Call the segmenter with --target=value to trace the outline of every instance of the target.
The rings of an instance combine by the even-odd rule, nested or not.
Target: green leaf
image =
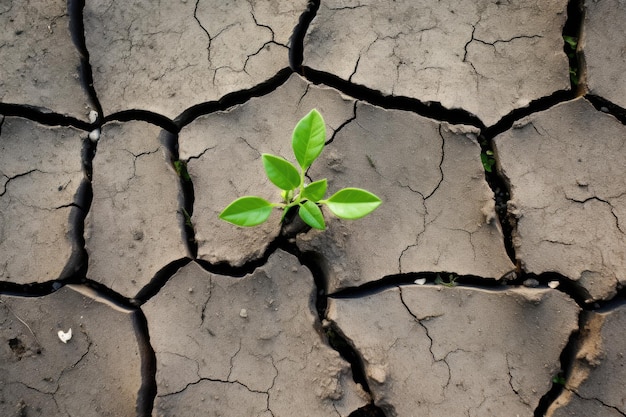
[[[365,216],[377,208],[383,202],[375,195],[365,190],[357,188],[344,188],[333,195],[327,200],[319,202],[327,204],[329,209],[338,217],[346,219],[357,219]]]
[[[325,123],[321,115],[317,110],[313,109],[303,118],[298,122],[293,132],[292,139],[292,145],[295,156],[301,168],[305,170],[312,164],[322,151],[326,138]]]
[[[323,214],[318,206],[313,201],[307,201],[300,205],[298,213],[302,220],[310,226],[316,229],[321,230],[325,230],[326,227],[324,219]]]
[[[239,226],[249,227],[258,225],[266,221],[270,216],[273,206],[271,203],[259,197],[253,196],[244,196],[234,201],[229,205],[220,213],[219,218],[223,220]]]
[[[191,217],[188,212],[185,208],[182,208],[182,213],[185,220],[185,226],[193,228],[193,224],[191,220]]]
[[[440,274],[437,274],[434,282],[435,284],[444,286],[449,287],[454,287],[458,285],[455,281],[459,278],[453,274],[449,274],[448,282],[446,282],[441,278]]]
[[[183,179],[182,180],[186,182],[190,182],[191,180],[187,169],[187,165],[185,161],[177,160],[173,162],[174,167],[178,176]]]
[[[299,171],[292,163],[280,157],[269,154],[262,154],[262,160],[267,176],[273,184],[283,190],[289,191],[299,187],[301,180]]]
[[[576,37],[565,35],[563,35],[563,37],[564,41],[568,44],[570,48],[574,50],[577,48],[578,38]]]
[[[561,385],[565,385],[567,382],[565,378],[560,374],[558,374],[552,378],[552,382],[555,384]]]
[[[490,151],[487,151],[487,153],[481,153],[481,161],[484,168],[486,172],[491,173],[496,162],[492,155],[493,155],[493,153],[489,154]]]
[[[305,186],[302,192],[302,198],[315,202],[317,202],[323,198],[326,192],[327,188],[327,180],[323,179],[314,182]]]

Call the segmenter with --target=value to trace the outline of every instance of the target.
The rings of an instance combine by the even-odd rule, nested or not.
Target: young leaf
[[[325,230],[326,227],[323,215],[320,209],[313,201],[307,201],[300,205],[298,213],[302,220],[310,226],[316,229],[321,230]]]
[[[191,180],[190,176],[187,169],[187,165],[185,161],[177,160],[173,162],[173,164],[176,171],[176,172],[182,180],[186,182],[190,182]]]
[[[319,202],[327,204],[329,209],[338,217],[346,219],[358,219],[370,213],[378,207],[382,202],[377,196],[365,190],[357,188],[345,188],[332,195],[329,199]]]
[[[313,109],[305,117],[300,120],[293,131],[292,140],[292,145],[295,156],[301,168],[305,171],[321,153],[325,143],[326,136],[325,127],[325,123],[321,115],[317,110]]]
[[[564,41],[569,45],[569,46],[572,50],[576,50],[578,42],[578,38],[576,37],[564,35],[563,36]]]
[[[267,176],[273,184],[283,190],[290,191],[300,186],[300,174],[297,168],[287,160],[277,156],[269,154],[262,154],[262,160]]]
[[[271,203],[259,197],[253,196],[244,196],[234,201],[229,205],[220,213],[219,218],[226,221],[239,226],[249,227],[258,225],[266,221],[270,216],[273,206]]]
[[[314,182],[305,186],[302,192],[302,198],[315,202],[321,200],[324,196],[326,192],[327,188],[327,180],[323,179]]]

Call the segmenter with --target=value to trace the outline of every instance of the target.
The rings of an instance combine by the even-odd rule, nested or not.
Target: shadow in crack
[[[417,99],[405,96],[391,95],[386,95],[376,90],[347,81],[335,75],[304,66],[301,68],[301,75],[314,84],[323,84],[332,87],[349,96],[383,108],[409,111],[428,118],[453,124],[461,124],[478,127],[481,130],[485,128],[484,123],[475,115],[465,110],[459,109],[449,109],[437,102],[423,102]]]
[[[189,256],[194,259],[197,257],[198,245],[195,236],[195,230],[191,219],[193,215],[195,196],[194,185],[187,169],[187,163],[179,158],[179,151],[178,134],[165,130],[160,134],[159,141],[166,150],[166,158],[179,177],[180,185],[179,203],[182,222],[181,226],[182,234],[182,238],[185,243]]]
[[[71,256],[60,276],[59,279],[66,279],[70,282],[79,281],[82,277],[86,276],[88,261],[88,254],[85,247],[85,220],[93,199],[93,191],[91,182],[92,174],[92,162],[96,152],[97,142],[91,141],[87,136],[83,141],[81,156],[84,177],[75,195],[68,221],[69,225],[68,235],[72,242],[73,247]]]
[[[134,306],[141,306],[151,298],[156,295],[175,273],[181,268],[193,261],[189,258],[182,258],[169,263],[156,272],[156,273],[149,283],[144,286],[135,296],[130,302]]]
[[[138,310],[133,313],[132,320],[133,325],[137,338],[141,360],[141,367],[142,381],[137,398],[137,417],[148,417],[152,415],[153,407],[157,392],[156,373],[156,355],[150,343],[150,339],[147,320],[142,310]]]
[[[320,332],[328,345],[338,352],[342,358],[350,364],[352,375],[354,382],[360,385],[363,389],[371,397],[371,393],[367,379],[362,358],[357,351],[347,340],[338,328],[332,325],[327,325],[327,306],[328,302],[327,285],[327,277],[321,265],[321,259],[319,255],[311,252],[301,253],[295,245],[282,248],[291,253],[297,257],[302,265],[306,266],[311,272],[313,276],[316,288],[315,299],[315,304]],[[356,410],[349,415],[349,417],[384,417],[385,415],[382,410],[374,404],[373,401],[369,404]]]
[[[24,118],[49,126],[70,126],[87,131],[94,129],[96,125],[65,115],[55,113],[48,109],[30,105],[5,103],[0,103],[0,115],[7,116],[15,116]]]
[[[84,229],[84,222],[91,204],[92,194],[91,184],[89,180],[83,179],[78,189],[71,208],[68,221],[69,229],[67,235],[72,243],[72,252],[68,261],[60,274],[58,279],[72,281],[86,275],[88,260],[88,255],[85,248]]]
[[[276,250],[281,249],[298,257],[299,252],[294,243],[295,236],[300,233],[310,230],[310,227],[303,223],[297,215],[297,209],[294,208],[285,215],[285,220],[281,225],[281,230],[278,236],[274,240],[270,242],[262,255],[239,266],[234,266],[227,262],[212,263],[206,260],[194,258],[195,262],[208,272],[220,275],[239,277],[252,273],[256,269],[266,264],[269,258]]]
[[[307,8],[301,15],[297,24],[294,29],[290,38],[289,59],[290,67],[295,71],[302,74],[302,65],[304,57],[304,39],[311,23],[315,17],[320,6],[320,0],[309,0],[307,4]]]
[[[626,125],[626,109],[623,108],[601,97],[593,95],[586,95],[585,98],[599,111],[613,115],[617,119],[623,124]]]
[[[89,61],[89,53],[86,46],[84,27],[83,12],[85,4],[85,0],[68,0],[67,5],[69,17],[69,27],[72,40],[80,55],[81,64],[79,70],[79,74],[82,86],[87,92],[92,105],[98,113],[100,119],[102,119],[103,111],[95,90],[91,65]]]
[[[148,122],[170,132],[178,132],[179,128],[172,120],[160,114],[145,110],[134,109],[132,110],[124,110],[109,115],[104,118],[102,124],[111,121],[118,121],[123,122],[137,120]]]
[[[585,73],[584,61],[577,47],[582,32],[583,22],[583,0],[570,0],[567,7],[567,20],[563,28],[562,34],[564,41],[564,52],[567,56],[569,61],[569,65],[571,88],[577,95],[583,95],[587,87],[584,85]]]
[[[382,410],[378,407],[372,404],[369,404],[365,406],[358,409],[351,413],[348,417],[386,417]]]
[[[218,100],[198,104],[188,108],[173,120],[179,130],[191,122],[199,116],[229,109],[232,107],[246,102],[252,98],[262,96],[270,93],[287,81],[293,72],[290,68],[283,68],[273,76],[267,80],[249,89],[232,92],[223,96]]]
[[[510,199],[510,192],[511,186],[497,168],[496,163],[496,157],[493,142],[493,137],[488,138],[481,134],[477,139],[481,148],[481,158],[485,172],[485,178],[494,195],[495,203],[495,208],[499,223],[502,230],[504,245],[508,256],[514,265],[517,263],[513,242],[512,235],[516,225],[516,218],[508,213],[508,202]]]
[[[574,364],[577,348],[580,338],[580,329],[582,329],[584,325],[584,314],[579,314],[578,318],[579,322],[578,330],[571,333],[568,341],[560,356],[561,371],[552,380],[552,385],[550,390],[542,396],[534,412],[534,417],[544,417],[549,407],[560,395],[564,388],[564,381],[567,377],[569,371]]]

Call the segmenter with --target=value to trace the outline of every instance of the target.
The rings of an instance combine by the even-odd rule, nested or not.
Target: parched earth
[[[380,2],[366,0],[288,1],[13,0],[0,3],[0,276],[0,416],[39,416],[406,417],[617,417],[626,415],[626,190],[626,3],[622,0],[403,0]],[[239,228],[217,219],[222,209],[237,197],[253,194],[275,202],[280,197],[263,173],[260,155],[269,152],[292,160],[291,132],[298,119],[317,107],[328,125],[325,151],[307,173],[311,179],[328,178],[329,193],[348,186],[366,188],[384,201],[370,216],[353,222],[326,216],[327,231],[310,230],[291,218],[283,225],[278,211],[258,228]]]

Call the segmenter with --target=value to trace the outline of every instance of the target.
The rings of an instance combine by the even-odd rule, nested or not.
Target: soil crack
[[[87,93],[92,106],[93,106],[99,115],[99,119],[103,119],[103,110],[98,98],[94,85],[93,75],[89,57],[90,57],[86,44],[84,21],[83,13],[85,5],[85,0],[68,0],[69,27],[72,40],[80,55],[80,79],[83,87]]]
[[[307,7],[305,11],[301,15],[297,24],[294,29],[290,38],[289,59],[289,64],[292,70],[298,73],[302,74],[304,70],[302,65],[304,57],[304,39],[311,23],[316,16],[320,6],[320,0],[308,0]]]

